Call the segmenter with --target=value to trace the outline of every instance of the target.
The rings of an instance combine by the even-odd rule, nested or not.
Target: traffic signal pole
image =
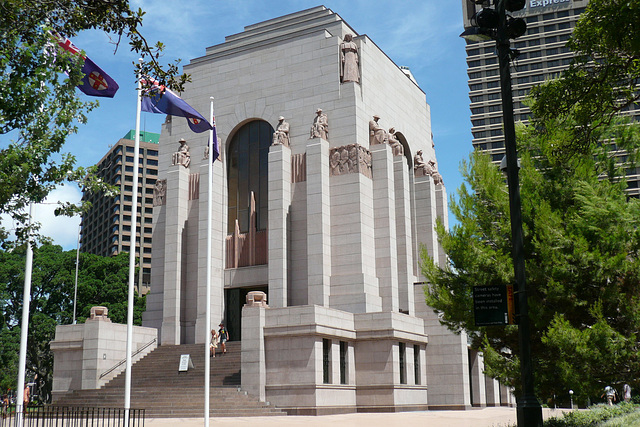
[[[507,31],[507,21],[505,7],[506,0],[497,0],[496,8],[499,18],[496,41],[499,60],[500,77],[507,170],[507,179],[509,194],[512,240],[512,254],[516,287],[516,301],[519,312],[517,317],[518,321],[518,339],[520,354],[522,394],[517,400],[517,427],[542,427],[543,423],[541,406],[535,395],[530,341],[531,337],[528,310],[526,283],[521,206],[513,109],[512,90],[510,71],[510,63],[512,52]]]

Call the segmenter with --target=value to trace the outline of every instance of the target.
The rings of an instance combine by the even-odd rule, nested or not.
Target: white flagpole
[[[134,148],[133,189],[132,197],[133,201],[131,228],[129,268],[128,302],[127,321],[126,367],[125,382],[125,393],[124,404],[125,426],[129,426],[129,418],[131,387],[131,375],[133,336],[134,293],[134,289],[136,242],[136,234],[138,190],[139,156],[140,134],[141,98],[141,76],[138,75],[137,93],[136,124]],[[142,58],[138,60],[142,63]]]
[[[23,293],[23,305],[21,329],[21,336],[19,358],[19,365],[17,391],[16,411],[17,415],[17,426],[22,426],[24,406],[23,407],[24,398],[26,359],[30,303],[30,295],[32,275],[32,266],[33,254],[30,228],[32,223],[33,211],[33,203],[29,204],[29,221],[28,223],[29,229],[27,234],[26,251],[25,279]]]
[[[205,332],[207,337],[205,341],[206,346],[205,351],[205,376],[204,380],[205,387],[204,426],[209,427],[210,403],[210,359],[209,354],[211,342],[211,305],[211,301],[212,263],[211,259],[212,243],[212,181],[213,166],[214,158],[213,142],[214,133],[212,128],[209,134],[209,139],[208,176],[207,221],[207,244],[206,281],[206,305]],[[213,104],[214,97],[210,97],[210,122],[213,126],[214,117]]]
[[[79,248],[81,233],[81,227],[79,224],[78,228],[77,249],[76,257],[75,276],[74,294],[73,309],[73,319],[72,324],[75,325],[76,323],[77,296],[78,277],[79,269]]]

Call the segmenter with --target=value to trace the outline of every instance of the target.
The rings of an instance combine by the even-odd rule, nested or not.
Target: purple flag
[[[100,97],[113,97],[119,88],[116,82],[88,57],[82,55],[80,50],[68,39],[63,39],[58,36],[58,45],[73,54],[81,56],[84,60],[82,71],[84,75],[82,82],[78,87],[85,95]]]
[[[215,122],[215,116],[213,116],[212,131],[212,140],[213,156],[211,161],[213,162],[217,159],[219,159],[220,152],[219,150],[219,146],[217,136],[217,130]]]
[[[199,113],[184,100],[168,88],[164,86],[159,85],[158,82],[152,79],[148,79],[152,86],[143,93],[141,110],[146,112],[157,113],[162,113],[186,118],[189,126],[192,131],[198,133],[213,129],[215,134],[215,128]],[[214,139],[214,144],[216,144],[217,139]],[[146,79],[142,79],[143,84]]]

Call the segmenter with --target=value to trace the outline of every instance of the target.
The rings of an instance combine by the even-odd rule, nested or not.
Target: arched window
[[[240,127],[234,135],[229,145],[228,162],[228,233],[232,233],[235,227],[235,221],[238,220],[240,232],[245,233],[249,231],[250,199],[251,192],[254,193],[256,205],[256,224],[257,230],[267,230],[268,194],[268,153],[274,130],[268,122],[260,120],[254,120]]]

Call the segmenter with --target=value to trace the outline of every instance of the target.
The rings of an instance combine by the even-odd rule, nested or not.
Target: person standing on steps
[[[215,357],[215,353],[217,346],[218,348],[219,341],[219,337],[217,333],[213,328],[211,331],[210,353],[210,357]]]
[[[218,333],[219,340],[223,354],[226,353],[226,343],[229,339],[229,335],[228,332],[223,323],[220,323]]]

